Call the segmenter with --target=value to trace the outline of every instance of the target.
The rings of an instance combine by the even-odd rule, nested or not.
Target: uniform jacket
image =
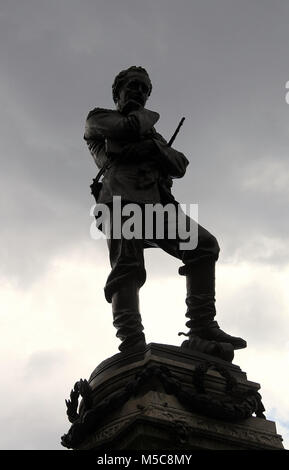
[[[113,196],[121,196],[122,200],[141,203],[164,203],[175,200],[171,193],[172,179],[184,176],[188,162],[187,158],[181,153],[170,147],[162,136],[155,131],[154,126],[159,118],[159,114],[144,108],[140,110],[130,112],[128,115],[123,115],[119,111],[96,108],[89,113],[86,121],[84,138],[99,170],[110,161],[110,165],[103,176],[103,185],[98,200],[99,204],[112,202]],[[135,158],[125,159],[125,149],[129,146],[147,139],[152,139],[155,145],[155,155],[141,160],[136,154]]]

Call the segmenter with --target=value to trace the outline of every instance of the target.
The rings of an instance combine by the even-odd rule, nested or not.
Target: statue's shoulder
[[[155,130],[155,128],[153,128],[153,138],[164,144],[167,144],[167,142],[164,137]]]
[[[87,119],[88,119],[95,115],[100,115],[106,113],[104,114],[109,114],[113,115],[114,114],[118,114],[118,111],[114,110],[97,107],[93,109],[88,113]]]

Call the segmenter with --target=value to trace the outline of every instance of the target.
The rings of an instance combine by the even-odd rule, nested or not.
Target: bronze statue
[[[113,196],[120,196],[122,203],[137,203],[144,214],[146,205],[159,203],[163,205],[170,203],[178,208],[179,204],[172,195],[171,188],[173,179],[183,177],[189,162],[182,153],[169,146],[165,139],[153,128],[161,116],[157,113],[144,107],[152,91],[152,85],[148,74],[144,68],[133,66],[119,73],[114,81],[112,89],[116,110],[96,108],[89,113],[87,118],[84,137],[96,164],[104,175],[102,184],[97,183],[97,202],[105,204],[113,211]],[[139,306],[139,290],[146,280],[143,251],[147,247],[158,247],[184,262],[179,269],[179,275],[186,276],[187,296],[186,295],[188,338],[180,347],[205,352],[231,362],[235,349],[246,348],[246,341],[241,338],[231,336],[221,330],[215,319],[215,264],[219,255],[219,246],[216,238],[198,224],[198,243],[194,249],[181,250],[179,237],[148,240],[144,237],[128,239],[123,236],[119,238],[109,237],[107,241],[112,269],[105,286],[105,296],[108,302],[112,303],[113,323],[117,331],[117,337],[121,339],[119,351],[142,350],[146,346]],[[167,233],[169,221],[165,219],[165,232]],[[185,216],[185,224],[192,221]],[[123,216],[122,223],[126,220]]]

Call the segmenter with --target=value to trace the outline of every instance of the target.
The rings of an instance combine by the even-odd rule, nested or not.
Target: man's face
[[[146,77],[139,76],[137,77],[133,77],[129,78],[124,82],[119,91],[118,96],[118,108],[121,110],[131,102],[134,102],[138,104],[142,107],[144,107],[148,98],[150,90],[150,85],[146,79]]]

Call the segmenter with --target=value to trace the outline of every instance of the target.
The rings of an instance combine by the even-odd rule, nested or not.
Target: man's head
[[[113,95],[113,99],[116,104],[119,110],[123,110],[132,103],[144,107],[152,89],[152,85],[148,74],[144,68],[140,67],[133,66],[129,68],[120,72],[116,77],[112,86]]]

